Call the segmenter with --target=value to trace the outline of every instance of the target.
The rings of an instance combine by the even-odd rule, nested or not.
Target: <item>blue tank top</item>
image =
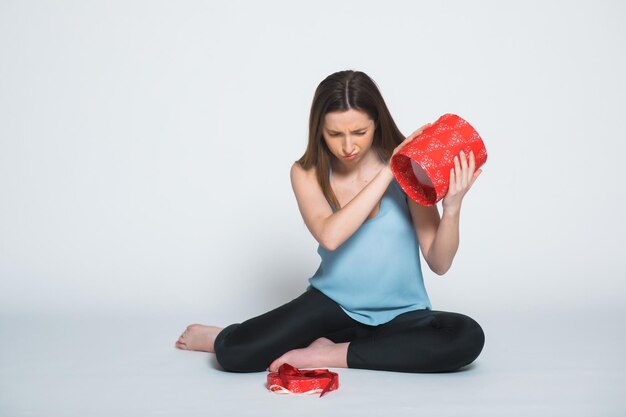
[[[419,244],[416,236],[407,202],[407,196],[394,178],[382,197],[378,214],[373,218],[365,221],[354,234],[334,251],[330,251],[319,245],[317,251],[321,258],[321,262],[315,274],[308,279],[310,285],[307,290],[312,286],[337,302],[346,313],[355,320],[368,325],[378,325],[386,323],[402,313],[419,309],[433,309],[424,285],[419,254]]]

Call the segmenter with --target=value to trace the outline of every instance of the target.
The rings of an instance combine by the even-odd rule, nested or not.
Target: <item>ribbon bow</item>
[[[312,393],[317,392],[321,389],[320,398],[327,392],[338,388],[338,374],[327,369],[322,369],[306,370],[302,371],[284,362],[279,368],[277,372],[270,372],[268,376],[268,386],[271,391],[295,393]]]

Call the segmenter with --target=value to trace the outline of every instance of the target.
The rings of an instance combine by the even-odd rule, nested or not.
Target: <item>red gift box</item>
[[[320,392],[320,397],[324,395],[327,391],[337,390],[339,386],[338,378],[338,374],[327,369],[300,370],[284,362],[279,368],[277,372],[270,372],[267,377],[267,388],[274,393],[285,393],[312,394]]]
[[[430,126],[425,129],[392,157],[391,168],[398,183],[409,197],[418,203],[427,206],[433,206],[444,197],[448,191],[451,168],[454,168],[454,156],[458,156],[462,149],[469,159],[469,153],[473,150],[475,158],[475,169],[477,170],[486,162],[487,154],[485,146],[478,132],[465,120],[454,114],[444,114]]]

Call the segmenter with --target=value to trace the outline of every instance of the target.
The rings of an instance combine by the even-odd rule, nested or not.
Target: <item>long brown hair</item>
[[[310,112],[308,142],[307,148],[303,156],[297,161],[306,171],[315,165],[317,179],[327,200],[336,208],[341,208],[339,203],[330,185],[329,179],[331,158],[334,157],[327,146],[322,134],[325,113],[338,111],[342,112],[352,109],[366,113],[376,124],[372,146],[385,160],[389,160],[394,150],[405,138],[396,125],[375,82],[368,75],[360,71],[346,70],[331,74],[320,83],[315,92]]]

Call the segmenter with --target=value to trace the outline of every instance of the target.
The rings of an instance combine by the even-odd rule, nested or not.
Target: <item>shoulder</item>
[[[295,161],[292,165],[290,169],[290,174],[291,176],[296,175],[300,175],[307,174],[311,172],[314,172],[315,168],[316,167],[312,167],[308,169],[305,169],[299,162]]]
[[[292,165],[290,169],[290,176],[292,184],[295,182],[299,183],[306,182],[313,180],[317,181],[316,180],[316,167],[314,166],[306,170],[301,164],[296,161]]]
[[[303,196],[310,193],[318,188],[321,190],[316,177],[316,169],[314,166],[306,170],[301,164],[296,161],[291,167],[290,172],[290,179],[292,187],[297,199],[301,201]]]
[[[307,227],[314,237],[320,244],[327,248],[323,242],[325,222],[327,218],[333,214],[330,206],[323,193],[322,189],[317,180],[315,167],[308,169],[304,169],[299,163],[295,162],[291,168],[291,182],[299,210]]]

